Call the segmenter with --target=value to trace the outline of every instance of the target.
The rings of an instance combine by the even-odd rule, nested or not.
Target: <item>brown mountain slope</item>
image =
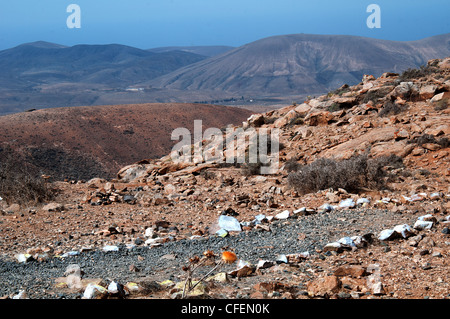
[[[159,157],[169,152],[175,142],[171,142],[171,132],[178,127],[185,127],[192,131],[194,120],[202,120],[204,127],[213,127],[222,128],[229,124],[240,124],[252,113],[248,110],[214,105],[188,104],[177,104],[143,104],[45,109],[0,117],[0,148],[5,150],[8,146],[17,151],[39,168],[42,174],[48,174],[58,179],[70,178],[83,179],[101,176],[105,177],[114,176],[119,168],[142,159]]]
[[[380,75],[384,72],[401,72],[411,67],[418,67],[433,58],[442,58],[449,55],[449,33],[415,41],[406,42],[382,40],[355,36],[333,35],[291,34],[264,38],[229,51],[223,54],[191,64],[149,81],[153,87],[195,91],[207,90],[224,91],[242,95],[252,94],[257,96],[274,94],[279,95],[314,94],[331,90],[346,83],[350,85],[358,84],[363,74]]]

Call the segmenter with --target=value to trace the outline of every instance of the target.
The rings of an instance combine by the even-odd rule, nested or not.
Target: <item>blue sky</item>
[[[300,0],[126,0],[11,0],[0,2],[0,50],[8,48],[27,42],[42,40],[66,45],[85,44],[102,44],[117,43],[145,49],[163,46],[218,45],[239,46],[268,36],[297,33],[357,35],[383,39],[407,41],[450,32],[450,0],[430,0],[426,1],[410,0],[350,0],[346,1],[328,0],[305,1]],[[81,9],[81,29],[68,29],[66,22],[69,15],[65,9],[71,4],[78,4]],[[366,19],[371,14],[366,12],[367,5],[378,4],[381,9],[381,29],[371,29],[366,26]]]

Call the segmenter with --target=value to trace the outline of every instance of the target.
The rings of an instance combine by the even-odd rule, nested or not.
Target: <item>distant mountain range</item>
[[[127,104],[154,102],[225,102],[243,98],[238,103],[266,98],[289,98],[296,95],[318,95],[345,84],[357,84],[365,73],[377,76],[386,71],[399,72],[411,67],[418,67],[433,58],[442,58],[450,55],[450,33],[415,41],[403,42],[382,40],[353,36],[294,34],[266,38],[235,48],[224,46],[194,47],[169,47],[144,50],[118,44],[102,45],[78,45],[70,47],[41,41],[21,45],[0,52],[0,115],[34,109],[63,106]]]
[[[147,50],[151,52],[160,53],[174,51],[179,51],[188,52],[209,57],[215,56],[226,52],[234,49],[234,47],[228,46],[173,46],[169,47],[160,47]]]
[[[403,42],[382,40],[352,36],[295,34],[293,35],[275,36],[256,41],[214,57],[186,66],[168,74],[149,81],[152,86],[171,89],[199,91],[206,90],[216,90],[239,94],[270,94],[287,95],[305,93],[325,92],[336,88],[345,83],[356,84],[360,82],[364,73],[378,76],[387,71],[400,72],[408,68],[426,64],[429,59],[446,57],[450,55],[450,33],[417,41]]]

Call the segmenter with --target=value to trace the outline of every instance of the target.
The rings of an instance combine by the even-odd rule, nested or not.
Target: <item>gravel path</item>
[[[15,261],[0,261],[0,296],[16,294],[21,290],[25,290],[29,298],[35,299],[44,298],[79,298],[81,294],[50,293],[54,286],[56,277],[63,277],[67,266],[71,264],[79,264],[84,272],[84,278],[102,278],[106,280],[117,280],[123,283],[136,280],[143,277],[149,277],[157,281],[169,279],[176,279],[182,273],[181,266],[186,265],[187,258],[197,255],[208,249],[220,254],[223,247],[234,250],[238,258],[256,264],[259,259],[275,260],[278,254],[287,254],[308,251],[313,254],[316,248],[322,248],[326,244],[345,236],[362,235],[369,233],[377,234],[382,230],[403,223],[412,224],[416,217],[411,214],[404,215],[384,210],[377,210],[353,209],[355,210],[336,211],[272,222],[270,225],[271,231],[257,230],[242,232],[225,238],[215,237],[176,241],[166,243],[161,246],[151,248],[138,246],[132,249],[121,248],[118,252],[91,251],[65,258],[52,258],[42,262],[31,261],[25,264],[21,264]],[[133,264],[138,268],[140,272],[131,272],[128,267]],[[176,255],[174,259],[160,258],[166,255]],[[304,234],[305,238],[301,240],[297,239],[300,234]]]

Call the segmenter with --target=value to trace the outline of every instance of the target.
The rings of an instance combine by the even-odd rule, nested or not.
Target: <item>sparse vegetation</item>
[[[327,96],[330,97],[334,95],[342,96],[342,94],[349,92],[351,90],[348,84],[344,84],[339,88],[333,91],[329,92]]]
[[[366,189],[382,189],[386,187],[386,182],[389,176],[384,167],[388,165],[402,165],[402,160],[398,156],[392,155],[388,157],[370,158],[366,155],[358,155],[349,159],[338,161],[333,159],[321,158],[310,164],[302,166],[295,172],[291,172],[288,176],[288,182],[294,189],[303,194],[313,192],[330,188],[335,189],[342,188],[350,192],[357,192]]]
[[[341,107],[339,103],[333,103],[332,105],[328,107],[328,111],[331,112],[335,112],[341,110]]]
[[[44,179],[39,175],[37,171],[26,162],[21,160],[12,150],[8,148],[0,151],[0,194],[5,201],[9,204],[15,203],[22,204],[35,204],[45,202],[53,199],[55,195],[55,190],[50,188]]]
[[[241,171],[242,175],[247,176],[257,175],[261,173],[260,172],[262,165],[259,161],[258,163],[246,163],[241,166]]]
[[[415,143],[421,146],[428,143],[437,144],[444,148],[450,147],[450,141],[448,138],[444,137],[437,139],[434,136],[430,134],[424,134],[420,136],[407,141],[407,143]]]
[[[415,69],[409,68],[402,73],[399,77],[398,80],[402,82],[409,81],[413,79],[417,79],[419,78],[428,76],[439,71],[439,69],[434,66],[429,65],[425,66],[423,65],[419,67],[421,68]]]
[[[365,95],[362,101],[363,103],[367,103],[370,101],[374,102],[372,103],[377,103],[379,99],[383,98],[388,92],[387,93],[384,91],[380,89],[378,90],[376,90],[368,91]]]
[[[392,115],[396,115],[406,110],[406,106],[403,106],[395,103],[391,101],[388,101],[384,103],[383,107],[379,113],[378,114],[379,117],[384,117]]]
[[[299,115],[295,117],[290,120],[288,124],[288,127],[298,125],[303,125],[304,123],[304,116],[300,115]]]
[[[284,169],[288,172],[293,172],[297,171],[301,168],[301,164],[299,163],[298,162],[295,158],[291,158],[285,162]]]
[[[196,286],[202,283],[209,276],[216,270],[225,264],[230,264],[234,263],[237,259],[236,254],[230,251],[224,251],[221,256],[221,258],[217,263],[215,259],[217,256],[214,252],[210,250],[203,251],[203,257],[196,256],[189,258],[189,263],[187,266],[183,266],[182,270],[186,272],[187,276],[181,294],[182,299],[186,298],[190,292],[194,290]],[[214,265],[203,277],[198,280],[194,282],[192,279],[194,274],[197,269],[207,265]]]
[[[200,176],[204,178],[206,180],[214,180],[216,178],[216,174],[212,171],[208,170],[203,170],[200,172]]]

